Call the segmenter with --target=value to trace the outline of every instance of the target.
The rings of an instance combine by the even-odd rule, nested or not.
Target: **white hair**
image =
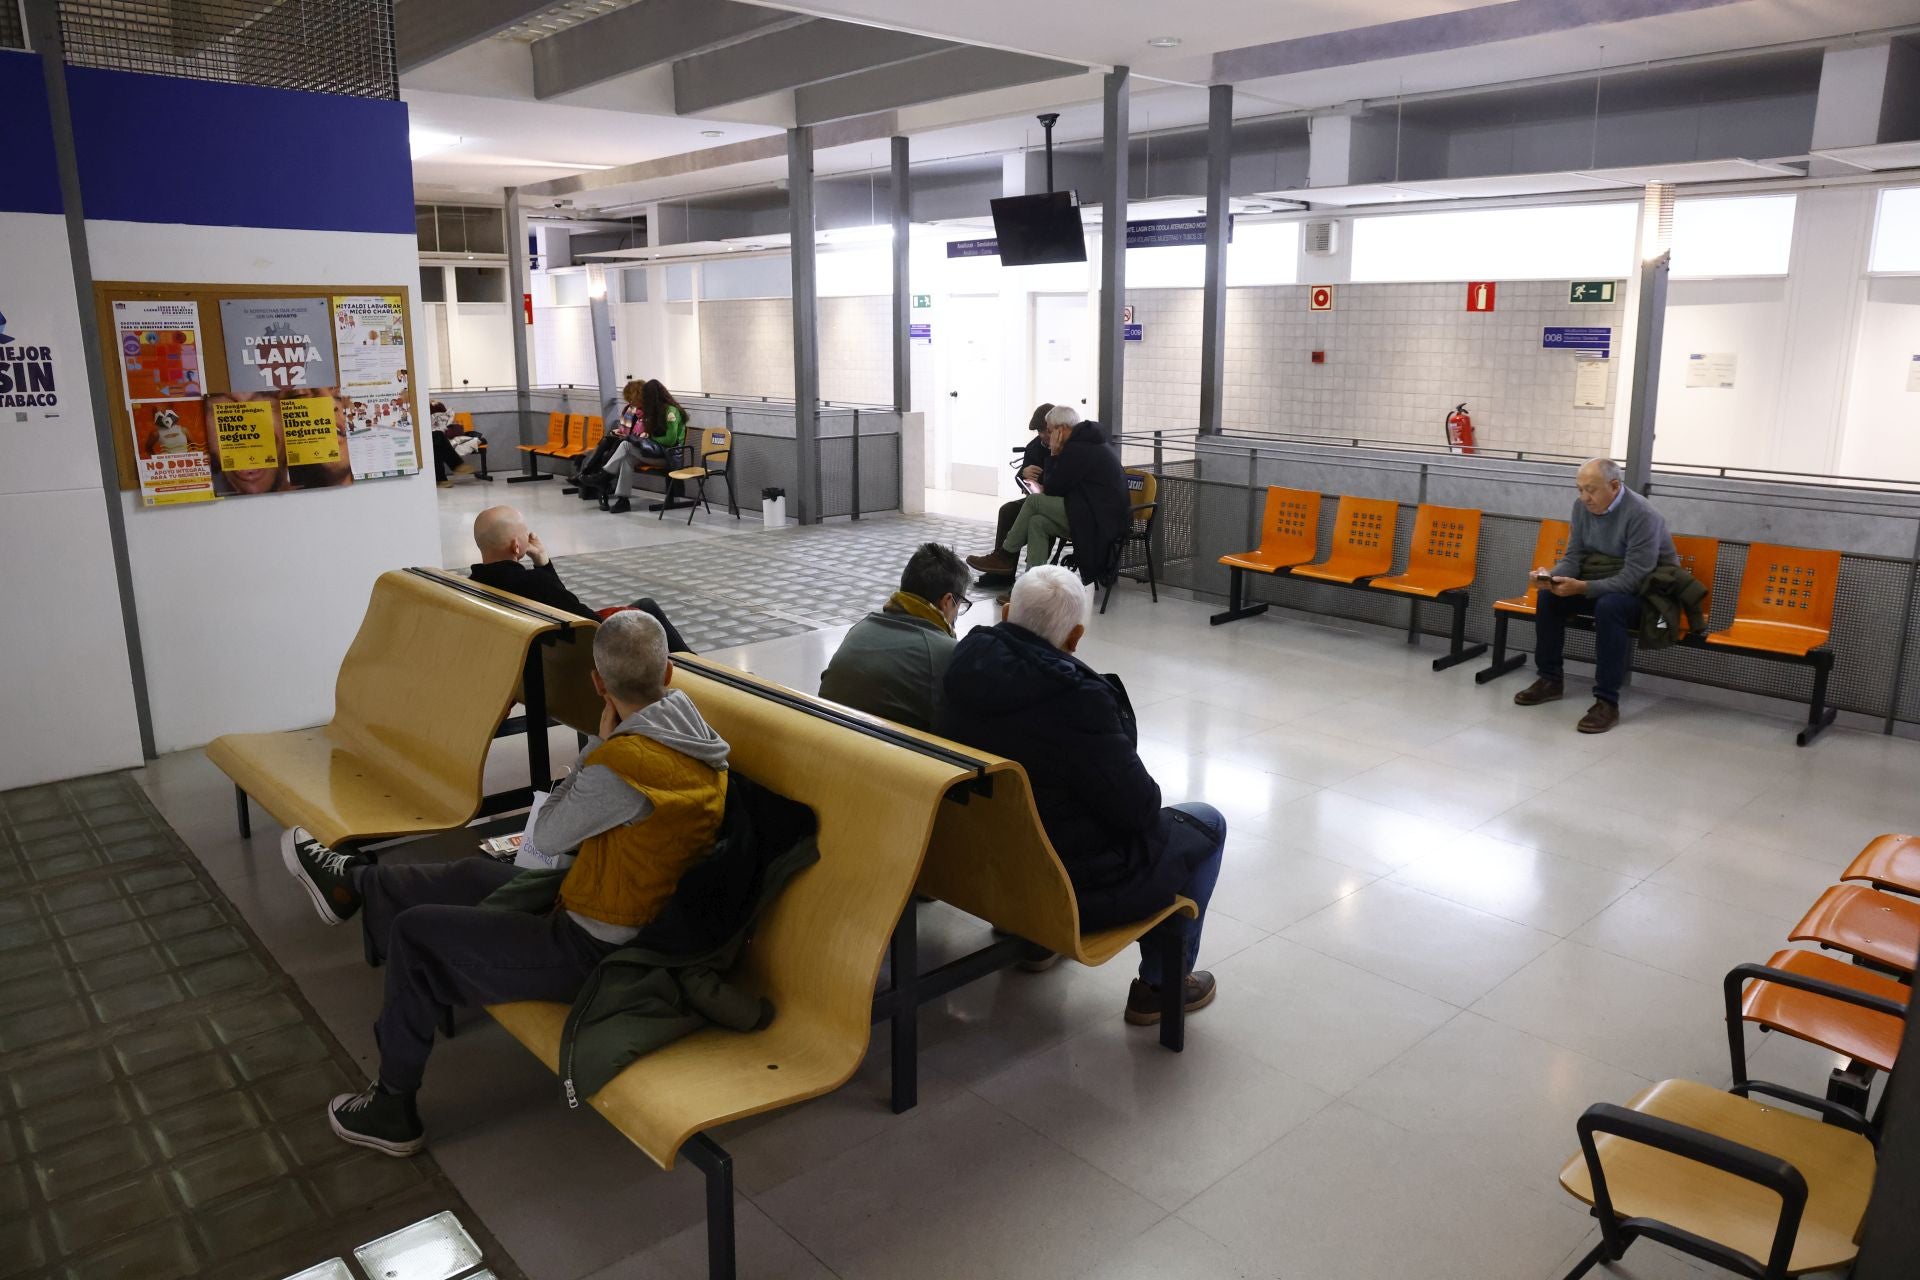
[[[622,702],[643,706],[656,702],[664,695],[668,658],[667,640],[661,624],[649,614],[636,610],[627,610],[612,615],[602,622],[595,635],[593,645],[593,663],[609,692]]]
[[[1056,405],[1046,415],[1045,422],[1048,427],[1074,426],[1081,421],[1080,416],[1075,409],[1067,405]]]
[[[1623,471],[1619,464],[1610,458],[1593,458],[1584,465],[1593,469],[1604,482],[1611,484],[1623,483]]]
[[[1091,596],[1076,574],[1060,566],[1044,565],[1030,570],[1019,579],[1012,591],[1008,620],[1040,636],[1056,647],[1062,646],[1075,627],[1084,627],[1090,619]]]

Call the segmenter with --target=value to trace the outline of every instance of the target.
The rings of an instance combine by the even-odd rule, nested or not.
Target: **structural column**
[[[910,264],[909,139],[903,135],[891,138],[891,192],[893,332],[892,336],[894,408],[903,415],[910,410],[910,319],[911,315]]]
[[[516,394],[516,433],[520,444],[537,444],[542,442],[529,437],[528,426],[531,415],[530,376],[526,298],[529,289],[526,229],[517,187],[509,186],[504,189],[504,215],[506,222],[507,269]],[[536,474],[533,454],[522,454],[527,477]]]
[[[1103,212],[1097,406],[1099,419],[1118,452],[1117,438],[1123,430],[1124,354],[1125,255],[1129,176],[1128,167],[1130,68],[1117,65],[1104,79],[1104,125],[1101,200]]]
[[[591,264],[587,267],[590,324],[594,349],[599,406],[604,421],[618,414],[620,401],[619,381],[615,355],[606,268],[598,264]]]
[[[1220,434],[1222,427],[1224,388],[1224,341],[1227,276],[1227,250],[1230,222],[1229,203],[1233,86],[1220,83],[1209,88],[1209,119],[1206,182],[1206,229],[1199,401],[1199,431],[1203,434]]]
[[[1650,480],[1657,412],[1657,403],[1667,299],[1673,203],[1672,186],[1650,182],[1644,196],[1639,242],[1641,259],[1636,282],[1637,306],[1626,449],[1625,483],[1631,488],[1644,494]]]
[[[798,519],[803,525],[821,522],[818,422],[819,373],[813,171],[813,129],[806,125],[788,130],[788,197],[791,274],[791,312],[793,325],[796,474],[798,493],[793,496]]]

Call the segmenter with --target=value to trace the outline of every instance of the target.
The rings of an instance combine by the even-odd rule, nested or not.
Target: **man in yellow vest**
[[[387,865],[330,849],[296,826],[282,837],[282,858],[324,922],[338,925],[361,911],[371,953],[385,959],[385,1000],[374,1030],[381,1058],[378,1076],[364,1091],[333,1098],[328,1117],[337,1137],[390,1155],[410,1157],[426,1145],[414,1099],[443,1011],[523,999],[571,1002],[603,958],[634,938],[670,899],[682,875],[712,847],[721,824],[726,796],[728,744],[705,723],[690,697],[668,687],[672,669],[661,624],[645,613],[625,612],[606,619],[594,637],[594,684],[604,701],[599,736],[590,739],[571,773],[536,807],[513,864],[478,855],[450,863]],[[486,898],[527,867],[565,868],[556,908],[541,915],[482,907]]]

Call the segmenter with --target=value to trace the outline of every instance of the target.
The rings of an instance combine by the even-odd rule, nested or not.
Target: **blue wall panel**
[[[58,214],[62,212],[57,171],[39,55],[15,51],[0,51],[0,134],[6,141],[0,148],[0,212]]]
[[[87,218],[157,223],[413,234],[415,230],[406,104],[380,101],[71,66],[67,73]]]

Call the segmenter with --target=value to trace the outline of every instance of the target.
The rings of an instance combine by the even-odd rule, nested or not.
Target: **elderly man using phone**
[[[1567,619],[1577,615],[1592,616],[1595,632],[1595,702],[1575,727],[1584,734],[1605,733],[1619,722],[1619,699],[1643,605],[1640,590],[1656,566],[1677,564],[1679,558],[1664,518],[1641,496],[1625,487],[1621,468],[1610,459],[1596,458],[1583,464],[1576,475],[1578,495],[1572,511],[1570,535],[1565,553],[1557,565],[1535,567],[1532,577],[1538,586],[1536,619],[1536,681],[1515,695],[1516,705],[1531,706],[1560,699],[1564,693],[1562,658]]]

